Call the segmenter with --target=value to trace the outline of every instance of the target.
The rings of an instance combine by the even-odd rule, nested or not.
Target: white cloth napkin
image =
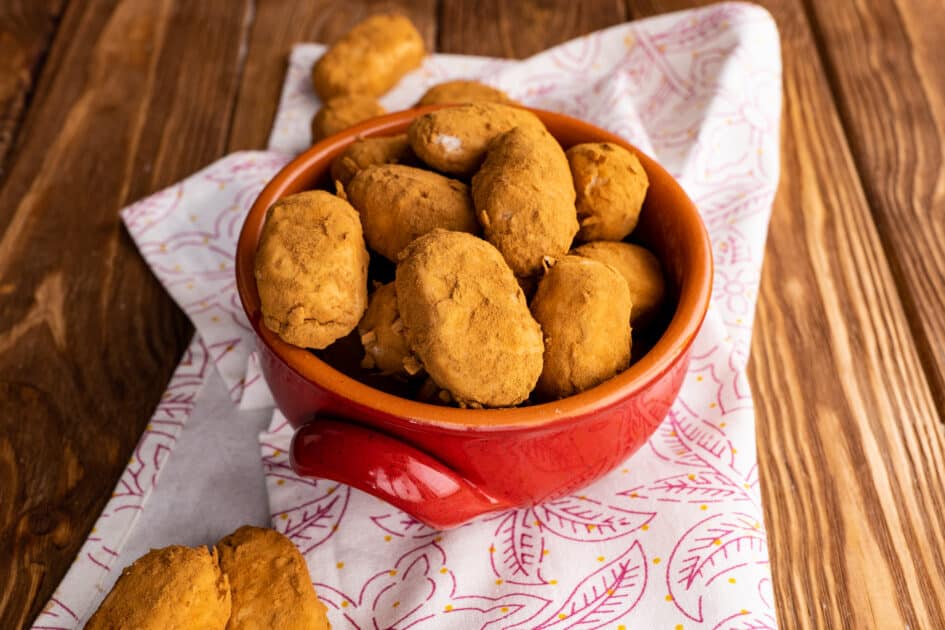
[[[112,498],[66,577],[33,628],[74,628],[89,616],[122,568],[150,546],[210,543],[243,522],[264,522],[263,473],[272,523],[303,551],[334,628],[772,628],[776,627],[757,475],[753,405],[744,372],[768,219],[777,183],[781,86],[778,34],[769,14],[752,5],[728,3],[621,25],[583,37],[521,62],[435,54],[383,99],[389,110],[410,106],[429,85],[454,77],[483,78],[528,105],[572,114],[622,135],[662,163],[678,179],[700,208],[712,237],[716,266],[712,304],[679,399],[650,443],[623,466],[579,494],[525,510],[509,510],[447,533],[434,532],[368,495],[330,481],[297,478],[288,466],[286,451],[292,432],[277,412],[255,362],[251,335],[235,294],[232,256],[242,219],[262,185],[296,152],[309,147],[309,120],[319,105],[308,83],[308,69],[324,48],[301,44],[293,52],[268,152],[247,152],[230,155],[180,183],[124,210],[127,227],[153,270],[195,324],[198,332]],[[262,465],[246,453],[261,448]],[[252,441],[271,414],[268,428]]]

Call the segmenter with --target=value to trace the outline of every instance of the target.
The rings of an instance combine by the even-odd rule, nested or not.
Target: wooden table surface
[[[324,0],[0,0],[0,628],[17,628],[32,621],[60,581],[107,499],[193,330],[153,277],[118,220],[120,207],[182,178],[230,151],[264,147],[274,114],[288,51],[295,41],[331,41],[370,12],[397,6],[413,18],[433,51],[523,57],[579,35],[634,18],[703,4],[692,0],[416,1]],[[750,368],[758,414],[760,468],[779,620],[783,628],[945,628],[945,124],[945,73],[940,62],[945,13],[941,0],[764,1],[781,31],[784,68],[783,170],[770,228]]]

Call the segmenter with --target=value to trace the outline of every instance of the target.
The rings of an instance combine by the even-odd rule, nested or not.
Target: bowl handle
[[[382,499],[435,529],[448,529],[462,524],[480,515],[506,508],[506,504],[484,493],[456,472],[431,456],[391,436],[351,423],[324,417],[319,417],[296,430],[290,449],[291,465],[297,474],[330,479],[344,483]]]

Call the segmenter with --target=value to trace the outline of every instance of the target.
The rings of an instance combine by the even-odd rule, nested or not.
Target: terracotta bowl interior
[[[262,191],[244,222],[237,249],[237,284],[242,303],[261,343],[271,349],[287,366],[306,379],[355,403],[419,423],[499,429],[552,422],[606,408],[658,379],[685,354],[704,319],[711,291],[712,261],[709,237],[694,205],[674,179],[653,160],[619,137],[579,120],[560,114],[533,109],[565,149],[581,142],[602,141],[613,142],[631,149],[639,156],[650,178],[650,187],[640,222],[630,239],[650,247],[660,259],[668,278],[670,298],[664,332],[628,370],[592,389],[559,401],[507,409],[461,409],[422,403],[379,390],[349,376],[307,350],[286,343],[260,323],[259,298],[253,271],[255,252],[268,206],[283,196],[327,185],[329,164],[357,137],[386,136],[404,133],[411,120],[436,106],[403,111],[373,119],[317,144],[286,165]],[[353,362],[361,357],[348,356]],[[351,355],[355,350],[342,350]]]

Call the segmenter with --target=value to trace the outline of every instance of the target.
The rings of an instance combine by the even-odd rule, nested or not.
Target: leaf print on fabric
[[[447,558],[443,548],[434,542],[406,551],[392,567],[377,572],[365,582],[357,596],[347,595],[331,585],[315,583],[320,598],[338,613],[330,616],[335,628],[338,614],[353,628],[395,628],[399,630],[431,628],[438,626],[473,628],[508,628],[527,624],[548,606],[548,599],[524,593],[514,592],[494,597],[482,595],[463,595],[458,592],[455,574],[446,566]]]
[[[336,484],[328,488],[325,493],[311,500],[272,516],[273,527],[288,537],[299,549],[304,554],[309,552],[330,538],[337,530],[346,510],[352,490],[347,486]]]
[[[522,585],[542,585],[548,582],[541,576],[540,565],[543,559],[544,542],[541,529],[541,522],[536,518],[531,509],[510,510],[502,514],[495,532],[493,545],[490,549],[493,570],[496,576],[510,583]]]
[[[614,539],[628,534],[647,524],[656,516],[656,512],[637,512],[606,504],[583,495],[566,497],[541,504],[533,508],[538,520],[544,528],[563,538],[580,541],[602,541]]]
[[[402,511],[395,512],[376,516],[371,516],[370,519],[375,525],[384,531],[393,536],[404,538],[422,538],[434,536],[439,532]]]
[[[548,584],[541,572],[541,566],[550,542],[545,533],[571,542],[588,543],[608,541],[625,536],[648,524],[656,516],[655,512],[638,512],[614,506],[584,495],[563,497],[529,508],[508,511],[486,520],[499,520],[489,554],[494,574],[501,579],[512,584],[537,586]]]
[[[768,563],[767,539],[759,521],[749,514],[735,512],[711,516],[701,521],[688,530],[677,543],[672,552],[667,568],[667,580],[670,593],[677,608],[687,616],[696,621],[703,622],[703,599],[707,587],[724,575],[744,567]]]
[[[777,626],[776,621],[773,615],[768,613],[755,614],[745,610],[729,617],[713,627],[713,630],[777,630]]]
[[[741,479],[742,475],[735,470],[735,452],[729,439],[720,427],[701,417],[690,409],[682,399],[678,399],[664,422],[648,443],[655,454],[662,459],[673,464],[712,469],[735,479]]]
[[[572,592],[562,606],[540,625],[535,630],[543,630],[549,628],[584,628],[589,629],[600,628],[621,619],[631,611],[640,600],[647,584],[647,574],[646,559],[638,540],[619,556],[582,580]]]
[[[685,473],[659,479],[650,484],[637,486],[621,492],[620,494],[642,499],[650,499],[662,502],[714,503],[725,501],[746,501],[750,499],[744,487],[732,482],[729,478],[714,471],[701,471],[692,473]]]

